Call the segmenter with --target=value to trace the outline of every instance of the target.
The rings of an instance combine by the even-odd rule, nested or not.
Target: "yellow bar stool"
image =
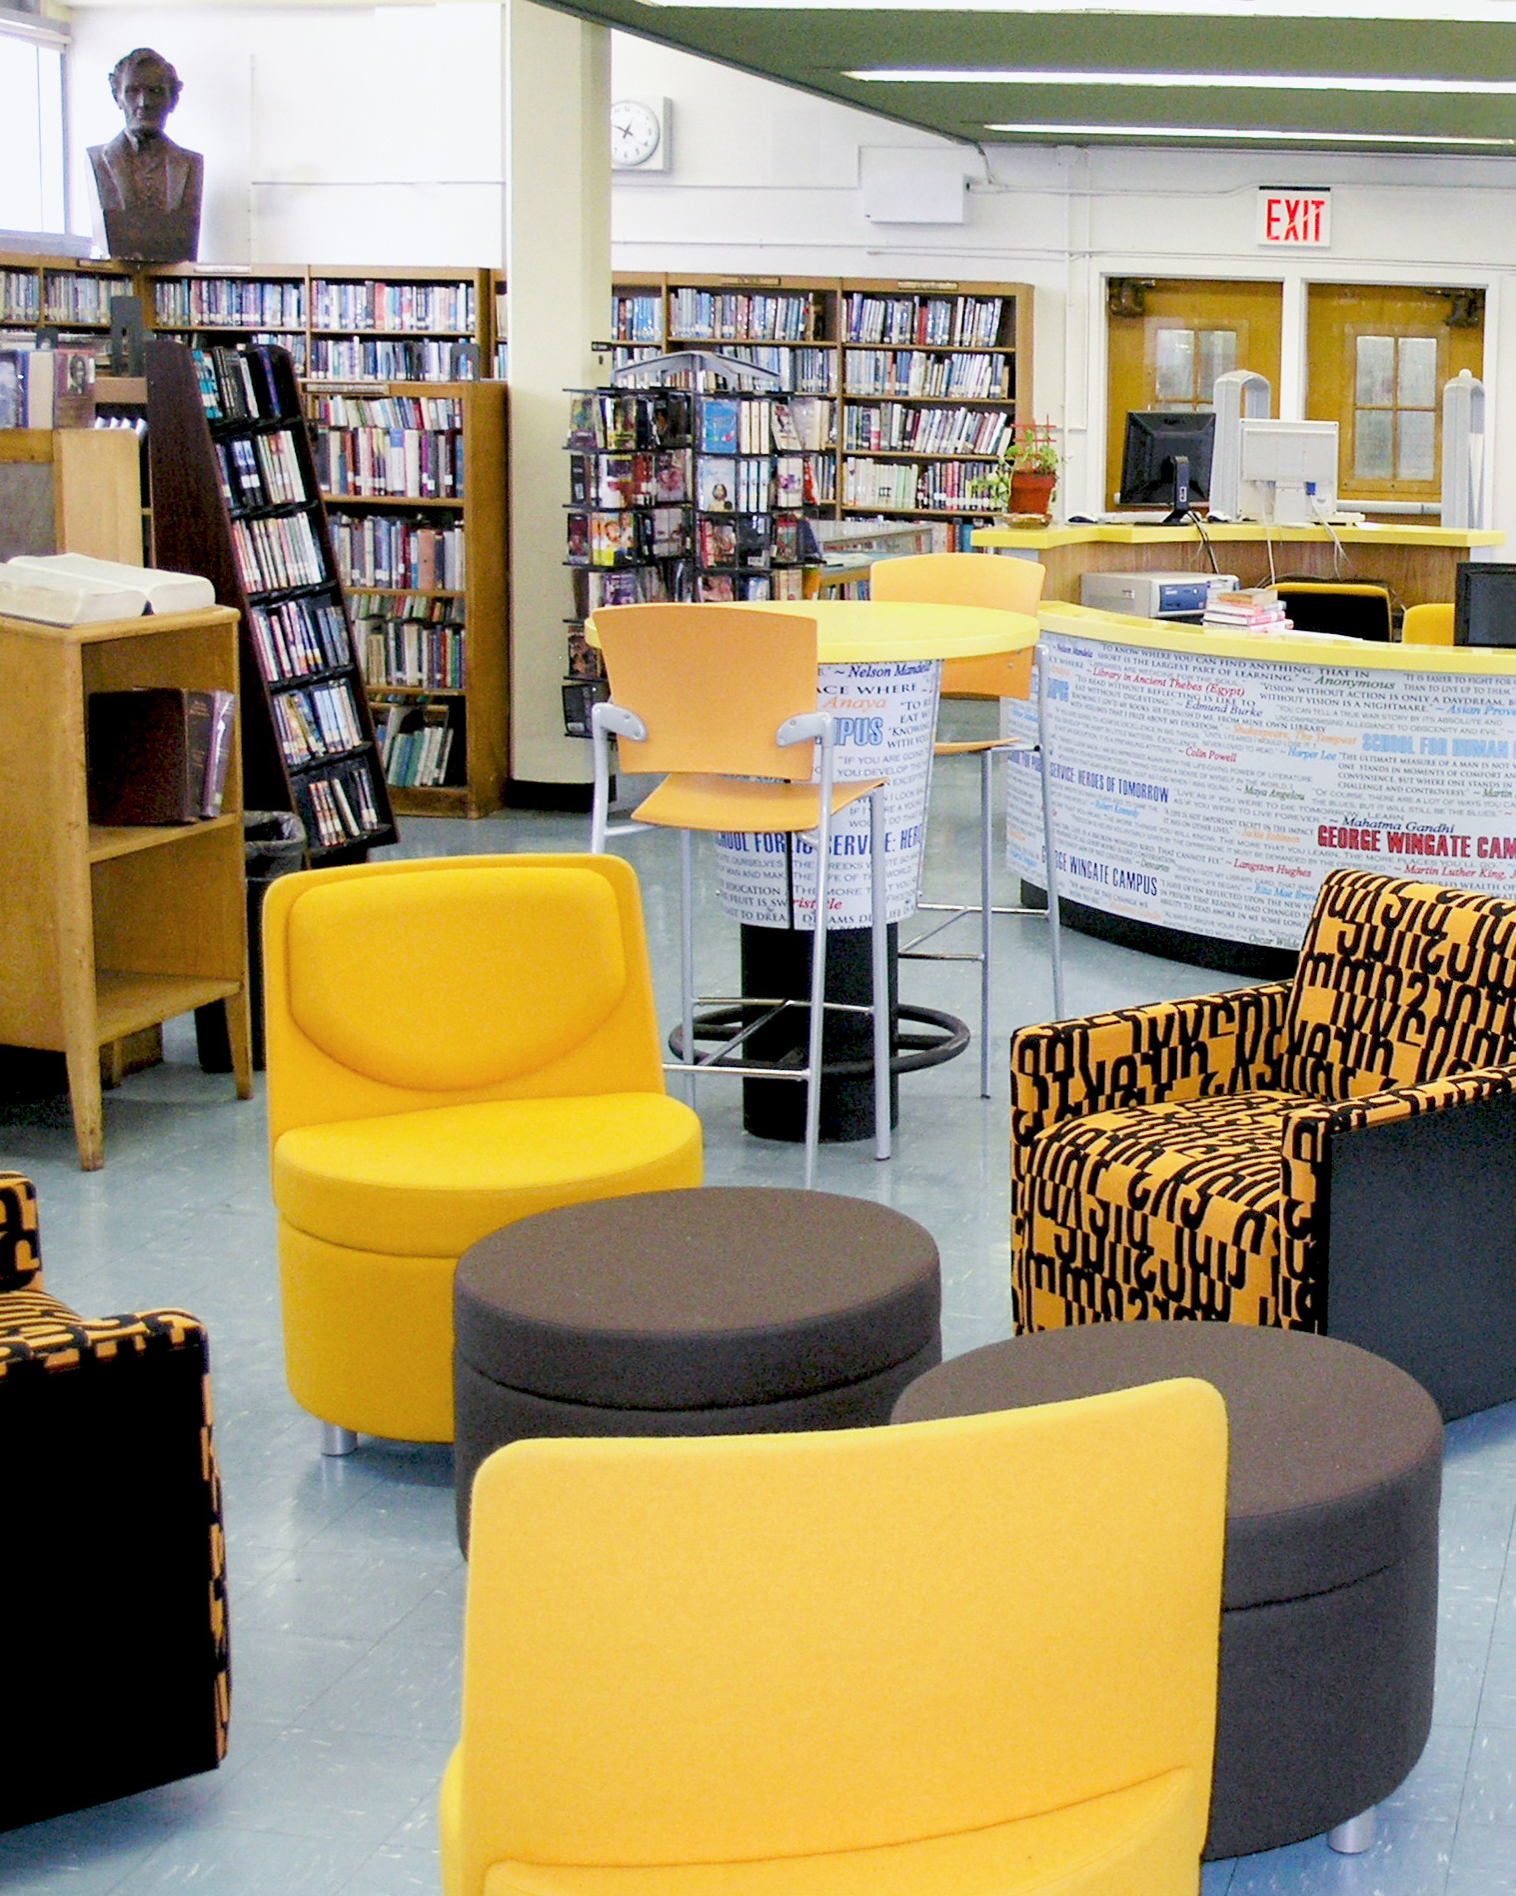
[[[814,1186],[819,1127],[824,1008],[873,1014],[876,1157],[890,1157],[890,1031],[881,796],[885,778],[835,784],[835,719],[817,710],[818,636],[814,618],[716,604],[604,607],[591,621],[603,653],[612,696],[593,710],[594,774],[591,851],[604,854],[610,778],[610,738],[616,737],[624,769],[668,774],[632,815],[640,823],[677,829],[681,836],[681,998],[684,1062],[665,1064],[690,1076],[692,1103],[695,1074],[714,1070],[743,1078],[792,1079],[806,1084],[805,1186]],[[694,996],[692,834],[696,831],[792,835],[816,832],[817,887],[809,1001]],[[864,796],[870,800],[873,1009],[824,1003],[828,890],[833,817]],[[744,1043],[788,1009],[809,1006],[806,1064],[802,1068],[741,1061]],[[695,1059],[695,1007],[718,1003],[763,1009],[710,1054]]]
[[[995,907],[992,900],[994,759],[997,753],[1037,747],[1017,738],[998,738],[972,741],[937,741],[934,757],[974,755],[980,758],[980,902],[976,905],[920,902],[919,909],[947,917],[899,949],[900,959],[978,962],[981,982],[980,1095],[991,1097],[990,1050],[992,916],[1040,912],[1017,906]],[[1046,573],[1043,565],[1011,556],[949,553],[896,558],[873,565],[869,591],[874,600],[986,607],[1026,614],[1036,614]],[[1017,653],[943,661],[941,697],[986,700],[1030,697],[1032,648]],[[929,951],[922,947],[964,916],[978,914],[981,920],[980,948],[972,954]],[[1061,994],[1060,936],[1050,916],[1050,947],[1057,991]]]

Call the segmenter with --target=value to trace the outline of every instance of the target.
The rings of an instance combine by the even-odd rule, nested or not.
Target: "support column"
[[[561,694],[572,592],[564,560],[567,465],[563,450],[569,408],[564,389],[604,381],[609,365],[590,351],[591,338],[607,336],[610,318],[609,32],[527,0],[503,0],[505,121],[505,263],[509,309],[511,689],[510,775],[519,799],[587,809],[592,746],[563,735]]]

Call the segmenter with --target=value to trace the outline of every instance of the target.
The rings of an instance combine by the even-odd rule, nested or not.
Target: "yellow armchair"
[[[477,1239],[523,1216],[590,1199],[699,1185],[703,1171],[699,1120],[665,1093],[638,888],[631,868],[615,858],[519,855],[369,863],[282,878],[271,887],[264,911],[269,1130],[279,1237],[287,1375],[296,1401],[328,1425],[331,1452],[344,1452],[357,1431],[422,1442],[452,1440],[452,1279],[458,1255]]]
[[[1214,1734],[1227,1453],[1225,1407],[1212,1387],[1187,1379],[1031,1409],[878,1429],[775,1436],[520,1441],[490,1456],[475,1479],[461,1734],[441,1792],[446,1896],[1090,1896],[1196,1896],[1207,1820]]]

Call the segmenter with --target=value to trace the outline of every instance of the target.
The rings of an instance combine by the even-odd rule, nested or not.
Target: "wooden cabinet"
[[[85,736],[90,692],[164,685],[229,690],[238,688],[237,615],[215,607],[204,612],[143,618],[68,629],[0,617],[0,843],[0,1043],[65,1053],[81,1168],[98,1170],[104,1158],[99,1049],[206,1003],[225,1002],[238,1097],[252,1096],[239,755],[234,747],[223,814],[208,821],[173,827],[104,828],[88,823]]]

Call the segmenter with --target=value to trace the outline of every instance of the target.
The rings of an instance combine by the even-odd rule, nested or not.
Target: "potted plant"
[[[1031,516],[1046,522],[1056,487],[1059,457],[1052,423],[1016,424],[990,477],[990,486],[998,503],[1008,515]]]

